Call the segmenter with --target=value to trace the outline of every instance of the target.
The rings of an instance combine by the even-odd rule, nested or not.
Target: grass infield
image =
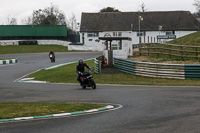
[[[9,58],[1,59],[0,57],[0,60],[9,60],[13,58]]]
[[[19,45],[15,46],[0,46],[0,54],[9,54],[24,53],[35,53],[48,52],[52,51],[57,52],[68,52],[68,47],[57,45]]]
[[[199,46],[200,38],[200,31],[197,31],[197,32],[190,34],[187,35],[171,41],[168,43],[175,44],[183,45],[194,46]]]
[[[103,84],[115,84],[134,85],[150,85],[169,86],[200,86],[200,84],[199,80],[193,80],[173,79],[154,78],[138,76],[122,73],[120,74],[95,74],[93,71],[93,76],[96,83]],[[35,80],[43,81],[47,81],[53,83],[78,83],[76,80],[76,63],[71,64],[53,69],[47,70],[43,70],[35,73],[28,76],[29,78],[34,77],[35,77]],[[94,60],[89,60],[91,61],[86,61],[87,64],[94,69]]]
[[[106,105],[100,104],[96,104],[78,103],[0,103],[0,119],[6,119],[23,117],[38,116],[40,116],[52,114],[67,113],[81,111],[100,108],[107,106]]]

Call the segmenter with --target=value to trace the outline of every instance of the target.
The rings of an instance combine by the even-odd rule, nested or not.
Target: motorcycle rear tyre
[[[91,81],[91,85],[92,89],[96,89],[96,84],[94,80],[92,78]]]

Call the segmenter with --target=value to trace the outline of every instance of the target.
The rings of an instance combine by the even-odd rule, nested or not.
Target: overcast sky
[[[194,4],[193,6],[194,0],[0,0],[0,24],[6,24],[6,19],[7,21],[8,16],[17,18],[18,24],[21,24],[21,20],[28,16],[32,14],[33,10],[43,9],[50,6],[52,2],[53,4],[58,6],[60,10],[62,10],[65,14],[67,19],[71,17],[73,12],[74,13],[78,22],[80,22],[82,12],[99,12],[100,9],[110,6],[110,7],[114,7],[119,10],[123,12],[131,11],[136,11],[141,10],[141,9],[140,5],[144,2],[145,5],[149,12],[150,11],[169,11],[180,10],[184,10],[192,12],[192,13],[196,11]]]

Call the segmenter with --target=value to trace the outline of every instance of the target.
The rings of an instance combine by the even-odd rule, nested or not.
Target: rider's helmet
[[[83,64],[83,59],[79,59],[78,64]]]

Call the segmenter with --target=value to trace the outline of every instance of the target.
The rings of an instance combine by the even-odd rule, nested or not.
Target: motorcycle
[[[55,62],[55,56],[53,54],[49,54],[49,59],[50,57],[51,62]]]
[[[96,84],[94,80],[93,81],[93,77],[91,73],[91,70],[84,72],[80,74],[80,84],[83,89],[85,89],[87,87],[93,87],[91,88],[96,89]]]

